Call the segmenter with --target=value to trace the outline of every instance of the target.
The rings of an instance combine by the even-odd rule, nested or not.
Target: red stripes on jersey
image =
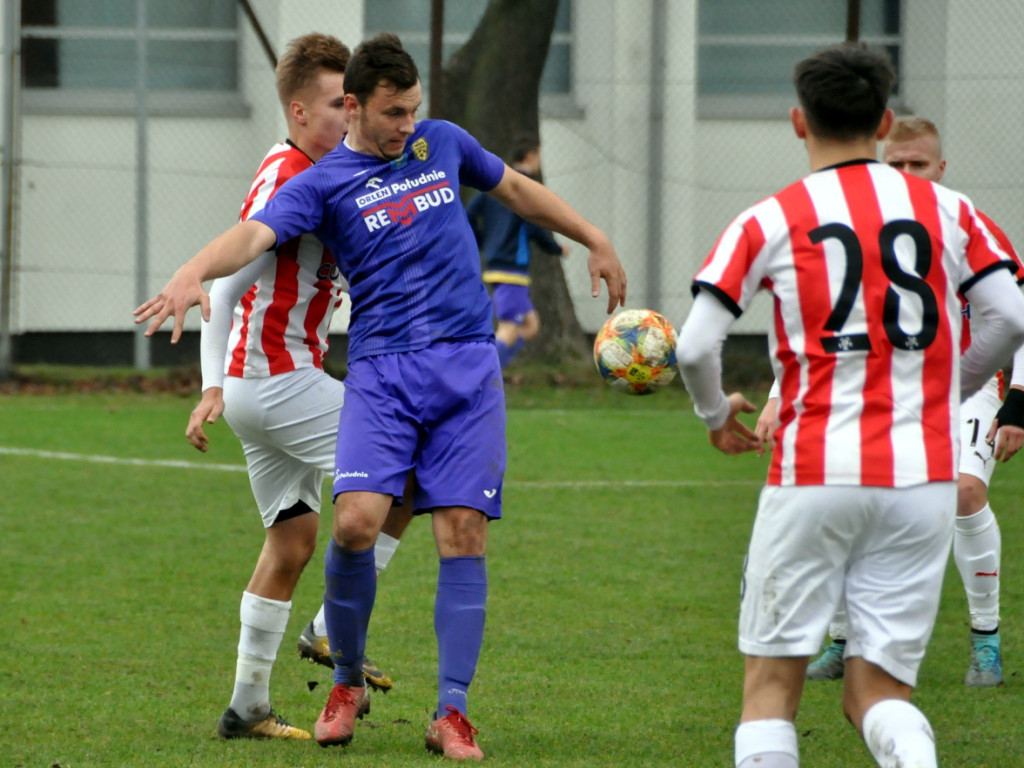
[[[264,377],[288,372],[301,367],[322,368],[328,345],[328,331],[333,313],[341,305],[341,295],[347,287],[336,266],[333,258],[312,235],[303,235],[278,246],[273,264],[266,268],[235,309],[226,374],[238,377]],[[288,179],[312,165],[312,161],[296,147],[282,142],[272,148],[260,166],[241,211],[241,219],[245,220],[258,211]]]
[[[863,275],[861,289],[864,293],[864,307],[876,309],[866,311],[867,330],[872,352],[867,354],[860,423],[861,484],[889,487],[893,485],[893,450],[892,439],[894,391],[891,350],[887,341],[882,310],[889,285],[882,263],[880,236],[884,222],[869,171],[864,165],[849,168],[838,176],[849,212],[852,226],[863,249]]]
[[[263,319],[262,344],[264,353],[268,361],[270,376],[295,370],[294,363],[285,342],[290,314],[298,302],[298,289],[299,271],[297,259],[298,238],[278,246],[276,269],[273,287],[273,298]]]
[[[955,429],[958,404],[959,281],[993,268],[1006,257],[978,221],[966,198],[952,191],[866,161],[819,171],[745,211],[728,227],[694,280],[697,288],[708,286],[735,311],[744,311],[758,289],[766,286],[775,296],[771,352],[781,370],[779,423],[768,483],[782,485],[862,485],[904,487],[924,482],[951,481],[955,476]]]
[[[946,349],[959,349],[953,338],[956,317],[947,322],[938,324],[934,342],[924,350],[924,362],[922,380],[924,406],[921,413],[928,474],[935,477],[954,476],[954,468],[957,463],[955,443],[946,437],[956,430],[948,403],[950,393],[947,382],[953,381],[959,358],[946,354]],[[942,238],[942,226],[935,189],[931,184],[912,184],[908,189],[916,220],[924,224],[931,237],[931,260],[925,279],[935,296],[939,308],[953,303],[955,298],[948,295],[951,283],[942,264],[945,251]]]
[[[823,484],[825,476],[825,432],[831,408],[832,382],[836,356],[806,355],[804,369],[807,380],[807,396],[803,399],[795,455],[793,459],[798,484]],[[832,310],[827,290],[821,289],[829,284],[823,245],[802,238],[790,241],[796,282],[796,291],[804,328],[823,328]],[[792,185],[776,196],[790,232],[809,231],[820,223],[807,188],[801,185]],[[800,383],[799,376],[783,375],[782,390],[790,393],[795,402]],[[787,350],[786,356],[792,363],[786,372],[793,372],[799,364],[793,350]]]

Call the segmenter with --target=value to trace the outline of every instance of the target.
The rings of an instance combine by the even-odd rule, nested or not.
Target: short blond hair
[[[895,119],[891,129],[885,139],[886,143],[901,143],[911,141],[924,136],[931,136],[935,137],[939,149],[939,153],[941,157],[941,139],[936,125],[931,121],[924,118],[912,116],[904,116]]]
[[[288,44],[275,69],[277,91],[283,107],[287,110],[295,94],[311,84],[319,70],[324,69],[344,74],[351,55],[350,49],[334,36],[318,33],[311,33],[292,39]]]

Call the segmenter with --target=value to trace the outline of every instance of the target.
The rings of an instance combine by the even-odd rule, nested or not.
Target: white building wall
[[[648,148],[653,4],[630,0],[577,0],[574,22],[574,96],[578,114],[542,119],[546,183],[609,233],[630,274],[630,306],[660,298],[657,308],[679,323],[690,305],[689,281],[722,229],[736,213],[808,172],[802,144],[794,138],[785,111],[772,120],[698,120],[696,106],[697,0],[671,0],[665,4],[664,137],[661,177],[661,280],[654,286],[648,278],[650,176]],[[23,115],[13,331],[78,330],[129,330],[135,303],[135,121],[133,116]],[[946,182],[970,194],[1017,242],[1024,243],[1024,145],[1015,129],[1024,117],[1024,53],[1016,35],[1024,26],[1024,4],[998,0],[904,0],[903,108],[935,120],[943,134],[949,165]],[[267,58],[247,22],[243,22],[241,91],[251,111],[247,117],[151,117],[149,124],[149,293],[156,293],[179,264],[234,221],[255,169],[268,147],[286,134]],[[353,46],[361,37],[363,0],[256,0],[253,4],[278,53],[289,38],[314,30],[332,33]],[[594,331],[604,319],[604,300],[591,300],[583,249],[576,246],[565,265],[572,297],[584,327]],[[767,300],[760,298],[735,327],[738,332],[764,333],[771,309]],[[199,327],[194,314],[187,327]]]

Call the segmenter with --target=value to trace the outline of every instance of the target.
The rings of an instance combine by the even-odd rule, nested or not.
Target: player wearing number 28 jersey
[[[781,389],[780,426],[768,480],[769,485],[861,485],[901,487],[927,482],[950,481],[956,478],[955,418],[960,396],[958,381],[962,309],[956,288],[966,290],[989,270],[1014,268],[969,201],[956,192],[866,160],[817,171],[742,213],[726,230],[695,279],[695,285],[712,291],[738,316],[759,288],[768,288],[778,297],[770,333],[773,363]]]
[[[876,162],[877,142],[886,136],[895,116],[886,107],[894,74],[884,58],[858,45],[827,48],[798,63],[793,74],[799,103],[789,114],[796,136],[804,141],[812,173],[740,214],[727,228],[694,278],[695,302],[679,334],[677,353],[682,377],[714,446],[729,454],[758,449],[756,435],[736,417],[755,408],[740,395],[722,393],[720,349],[731,324],[761,288],[771,292],[775,303],[768,343],[781,395],[776,445],[752,530],[741,588],[739,647],[745,658],[743,707],[734,742],[736,768],[798,768],[799,754],[795,722],[809,655],[816,651],[839,600],[845,596],[850,622],[842,708],[880,765],[937,766],[934,737],[926,717],[909,700],[936,616],[956,512],[956,471],[959,402],[983,384],[1024,340],[1024,300],[1010,275],[1012,264],[967,197]],[[984,320],[961,358],[961,293]]]

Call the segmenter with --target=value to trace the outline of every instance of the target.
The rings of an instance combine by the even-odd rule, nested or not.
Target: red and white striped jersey
[[[340,305],[347,286],[333,257],[313,234],[306,234],[276,246],[276,256],[235,307],[226,360],[226,375],[245,378],[260,378],[308,367],[323,368],[323,360],[328,350],[328,331],[333,314]],[[241,210],[240,220],[244,221],[261,209],[287,180],[313,164],[310,158],[292,143],[282,142],[273,146],[262,162]]]
[[[1014,275],[1018,285],[1024,285],[1024,267],[1019,256],[1003,230],[981,211],[976,211],[979,217],[996,239],[1000,246],[1011,258],[1014,263]],[[962,312],[964,320],[961,341],[961,352],[965,351],[970,345],[970,322],[971,318],[970,305],[965,298],[961,296]],[[983,388],[989,390],[1001,400],[1005,397],[1005,378],[1001,370]]]
[[[1008,259],[967,198],[954,191],[874,162],[858,161],[813,173],[740,214],[726,229],[695,278],[694,290],[709,289],[738,316],[762,287],[774,294],[774,317],[768,336],[773,366],[780,385],[779,427],[767,483],[774,485],[859,485],[898,487],[956,479],[961,321],[959,294],[988,271],[1010,266]]]

